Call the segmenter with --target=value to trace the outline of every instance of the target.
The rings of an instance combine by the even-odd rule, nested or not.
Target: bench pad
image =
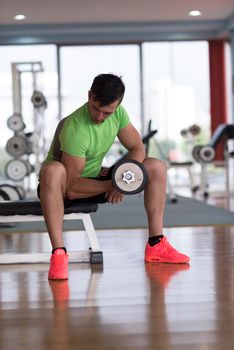
[[[0,202],[0,215],[4,216],[19,215],[43,215],[41,207],[39,200],[19,200],[17,201],[6,201]],[[90,202],[81,202],[78,200],[64,200],[64,214],[79,213],[85,213],[96,212],[98,208],[98,204]]]

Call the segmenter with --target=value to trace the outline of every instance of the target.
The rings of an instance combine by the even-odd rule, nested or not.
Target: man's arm
[[[75,157],[63,152],[62,157],[62,162],[66,169],[67,175],[67,197],[70,199],[85,198],[97,195],[102,193],[107,192],[112,188],[112,184],[111,180],[107,181],[100,181],[86,178],[82,178],[81,175],[86,163],[86,159],[81,157]]]
[[[140,135],[138,132],[131,123],[126,126],[126,127],[121,129],[118,134],[118,138],[121,143],[129,152],[126,158],[136,160],[142,163],[143,161],[146,157],[145,147],[143,143]]]

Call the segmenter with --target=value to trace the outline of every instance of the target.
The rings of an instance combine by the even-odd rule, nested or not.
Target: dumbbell
[[[120,192],[127,195],[133,195],[138,193],[142,191],[147,183],[148,175],[147,171],[143,165],[139,162],[135,160],[127,159],[121,161],[117,163],[113,170],[112,175],[112,182],[114,187]]]
[[[198,125],[194,124],[187,129],[182,129],[180,132],[181,136],[183,137],[187,137],[189,133],[194,136],[196,136],[201,132],[201,128]]]

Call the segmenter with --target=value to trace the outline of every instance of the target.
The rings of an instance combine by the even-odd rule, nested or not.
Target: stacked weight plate
[[[14,135],[7,141],[6,148],[7,153],[14,159],[9,160],[5,167],[5,173],[7,178],[12,181],[18,183],[23,180],[32,172],[32,167],[28,161],[26,156],[32,152],[29,139],[24,132],[25,126],[22,116],[18,113],[14,113],[13,115],[8,118],[7,123],[8,127],[14,132]],[[23,199],[25,195],[23,187],[18,184],[14,186],[9,184],[0,184],[0,200],[14,200]]]

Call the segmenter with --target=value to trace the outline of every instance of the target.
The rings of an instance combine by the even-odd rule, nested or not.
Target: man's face
[[[99,102],[94,100],[93,97],[93,95],[89,92],[88,106],[91,118],[94,123],[99,124],[104,122],[106,118],[107,118],[112,114],[114,113],[116,109],[119,104],[119,100],[116,101],[106,106],[100,106],[100,104]]]

